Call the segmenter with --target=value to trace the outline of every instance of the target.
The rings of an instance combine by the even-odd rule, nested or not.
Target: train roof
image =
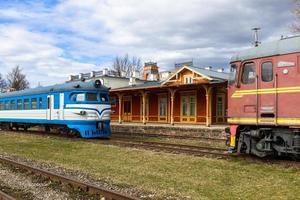
[[[0,98],[5,98],[21,96],[33,95],[38,94],[42,94],[56,92],[76,91],[83,91],[81,90],[93,91],[97,90],[98,91],[106,91],[110,90],[106,87],[102,85],[96,89],[95,85],[95,81],[90,81],[86,82],[80,81],[75,81],[77,82],[72,82],[60,84],[52,85],[53,86],[40,87],[18,91],[3,93],[0,94]]]
[[[271,56],[276,55],[280,55],[298,52],[300,52],[300,36],[296,36],[292,37],[285,38],[275,41],[261,44],[261,45],[242,51],[239,52],[231,58],[231,62],[241,61],[245,60],[258,58]]]

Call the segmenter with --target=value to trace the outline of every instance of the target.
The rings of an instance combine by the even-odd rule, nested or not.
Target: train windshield
[[[70,98],[72,101],[81,102],[109,102],[109,98],[107,93],[98,93],[89,92],[85,93],[78,93],[72,94]]]
[[[237,71],[237,65],[236,64],[232,64],[230,68],[230,70],[229,83],[228,81],[229,85],[233,85],[235,83]]]
[[[97,94],[98,93],[86,93],[86,101],[98,101]]]

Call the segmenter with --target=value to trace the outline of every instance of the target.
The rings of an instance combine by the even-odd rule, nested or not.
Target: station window
[[[38,99],[35,98],[31,99],[31,109],[37,109],[37,100]]]
[[[193,82],[193,80],[191,76],[185,76],[184,79],[184,83],[187,84],[192,84]]]
[[[29,99],[24,99],[24,110],[28,110],[29,108]]]
[[[242,81],[243,84],[251,84],[255,82],[256,74],[255,64],[252,62],[253,63],[248,63],[244,64],[243,68]]]
[[[22,109],[22,100],[20,99],[18,100],[17,101],[17,109],[20,110]]]
[[[272,62],[266,62],[262,64],[261,68],[262,76],[261,74],[262,78],[262,81],[267,82],[269,82],[273,80],[273,67]]]
[[[15,100],[12,100],[11,103],[11,110],[15,110]]]
[[[89,101],[97,101],[98,100],[97,97],[97,93],[87,93],[86,96],[86,100]]]
[[[39,99],[39,109],[42,109],[43,102],[41,96]]]
[[[2,102],[0,102],[0,110],[4,110],[4,103]]]
[[[109,100],[108,95],[104,93],[100,93],[100,98],[101,102],[108,102]]]
[[[5,104],[5,109],[8,110],[9,110],[9,101],[6,101]]]

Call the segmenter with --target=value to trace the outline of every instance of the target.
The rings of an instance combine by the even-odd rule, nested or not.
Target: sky
[[[143,62],[157,62],[161,71],[174,69],[174,63],[193,60],[195,65],[201,67],[212,66],[216,68],[226,68],[232,55],[237,52],[253,45],[253,26],[262,28],[260,35],[261,43],[279,39],[281,35],[286,36],[294,35],[291,31],[291,25],[294,19],[292,11],[293,5],[293,0],[178,0],[63,0],[0,0],[0,73],[5,76],[12,68],[19,64],[33,88],[39,84],[45,86],[66,81],[71,74],[87,73],[93,70],[97,71],[111,66],[115,56],[121,56],[127,53],[132,56],[140,57]]]

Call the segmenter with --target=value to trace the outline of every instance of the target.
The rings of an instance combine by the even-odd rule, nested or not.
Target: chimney
[[[90,74],[91,79],[92,78],[95,77],[95,71],[92,71]]]
[[[122,70],[121,73],[121,77],[126,77],[126,72]]]
[[[103,74],[104,76],[108,75],[108,68],[104,68],[103,70]]]
[[[220,68],[216,71],[220,72],[224,72],[224,68]]]
[[[156,76],[156,80],[160,79],[159,78],[159,66],[158,68],[157,63],[153,62],[146,62],[144,65],[143,79],[146,80],[151,80],[149,79],[151,75],[152,76]]]
[[[132,86],[136,85],[136,78],[134,77],[130,77],[129,80],[129,85]]]
[[[69,81],[73,81],[74,77],[75,76],[71,75],[69,77]]]
[[[204,68],[207,70],[211,70],[213,68],[210,66]]]

